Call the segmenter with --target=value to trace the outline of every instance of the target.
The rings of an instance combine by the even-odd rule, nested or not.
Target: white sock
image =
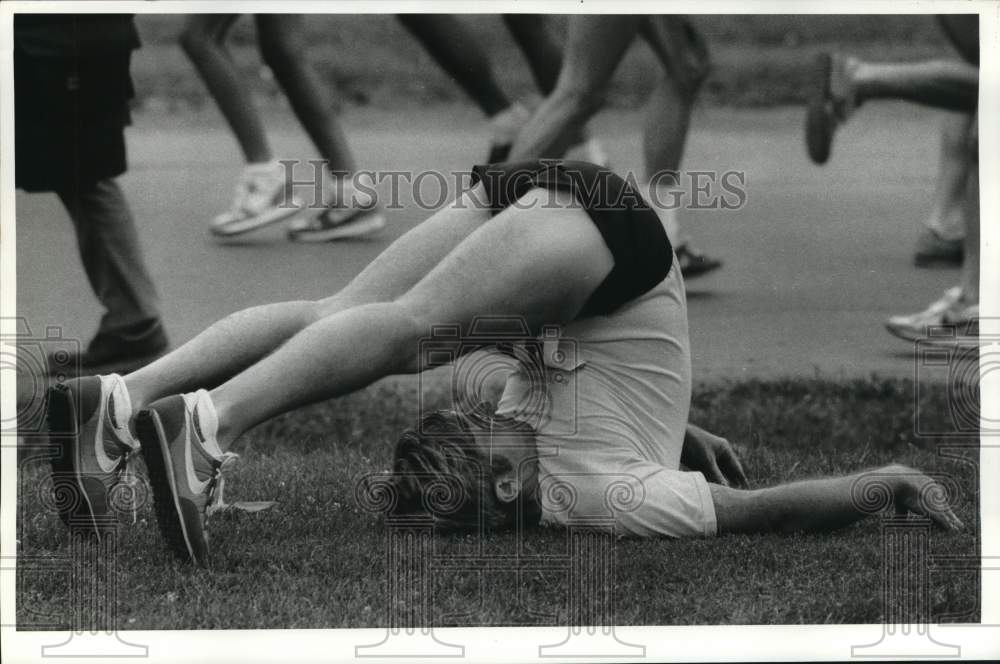
[[[134,438],[129,428],[132,417],[132,406],[130,396],[123,378],[117,374],[111,374],[105,377],[111,381],[111,389],[108,401],[112,423],[118,434],[128,443],[135,447],[139,445],[138,441]]]
[[[223,453],[216,440],[218,428],[218,416],[208,390],[200,389],[195,394],[194,416],[203,446],[211,455],[217,458],[222,457]]]

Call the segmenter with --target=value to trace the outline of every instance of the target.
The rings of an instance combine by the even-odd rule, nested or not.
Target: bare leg
[[[547,157],[560,158],[582,133],[587,122],[602,107],[609,80],[626,50],[637,34],[642,18],[638,16],[619,15],[611,16],[575,15],[570,21],[563,65],[556,87],[534,114],[531,120],[524,128],[511,150],[510,159],[515,160]]]
[[[288,98],[294,112],[332,171],[354,172],[356,166],[347,139],[338,120],[334,102],[326,93],[326,87],[319,79],[307,56],[307,40],[301,15],[289,14],[266,14],[256,16],[260,49],[265,62],[270,67]]]
[[[980,255],[980,214],[979,193],[980,189],[979,174],[978,148],[975,144],[979,132],[974,128],[970,133],[970,163],[967,180],[967,190],[965,202],[965,218],[966,230],[964,244],[965,257],[963,262],[961,279],[962,301],[968,304],[974,304],[979,302]],[[973,117],[973,123],[977,122],[978,117]]]
[[[899,64],[870,63],[849,59],[846,68],[858,104],[871,99],[902,99],[938,108],[970,112],[975,110],[978,97],[979,68],[967,63],[954,60],[940,60]]]
[[[397,19],[424,47],[431,56],[458,84],[489,118],[508,108],[511,104],[496,81],[487,56],[460,17],[444,14],[400,14]]]
[[[239,15],[201,15],[195,14],[190,16],[180,39],[182,47],[199,72],[209,91],[234,133],[248,163],[268,162],[273,158],[261,119],[255,108],[251,94],[225,46],[225,36]]]
[[[967,193],[970,168],[968,146],[971,117],[963,114],[955,114],[949,116],[943,124],[938,182],[932,203],[932,210],[924,225],[940,238],[947,240],[958,240],[965,235],[964,209]]]
[[[466,326],[479,314],[523,316],[531,329],[572,320],[611,268],[614,260],[595,226],[578,206],[569,206],[571,193],[559,193],[565,207],[542,209],[541,201],[547,201],[550,193],[535,189],[522,198],[522,209],[511,207],[472,233],[411,289],[395,301],[362,305],[328,316],[303,330],[272,354],[210,393],[219,418],[219,444],[224,448],[243,431],[275,415],[309,403],[346,394],[389,374],[419,371],[419,341],[429,333],[432,323]]]
[[[323,317],[360,304],[390,301],[407,291],[460,242],[489,218],[487,210],[476,207],[473,200],[484,200],[480,187],[470,192],[455,206],[441,211],[394,242],[339,293],[320,302],[304,301],[268,304],[234,313],[214,324],[183,346],[142,369],[128,375],[125,379],[135,411],[164,396],[217,385],[261,359],[294,335]]]
[[[510,34],[526,58],[537,86],[543,95],[549,95],[555,88],[562,64],[562,50],[556,42],[548,28],[545,15],[521,14],[503,14],[502,18]]]
[[[707,75],[709,64],[707,47],[688,20],[681,16],[649,17],[642,27],[642,34],[660,61],[664,72],[646,106],[643,144],[646,170],[649,177],[658,171],[675,171],[679,169],[683,155],[689,128],[692,110],[698,92]]]

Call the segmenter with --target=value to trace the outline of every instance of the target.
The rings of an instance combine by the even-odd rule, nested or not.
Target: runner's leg
[[[466,93],[480,108],[485,115],[491,117],[508,108],[511,104],[496,80],[488,58],[475,37],[460,17],[446,14],[399,14],[398,18],[401,24],[418,40],[437,63]]]
[[[225,46],[226,34],[240,15],[235,14],[221,15],[194,14],[189,17],[180,39],[181,45],[201,76],[209,92],[233,131],[248,163],[269,162],[272,158],[263,123],[254,105],[251,94],[237,67]]]
[[[296,115],[331,170],[352,173],[356,167],[348,142],[338,119],[336,105],[326,91],[326,87],[319,79],[307,56],[307,38],[301,14],[264,14],[256,16],[259,42],[263,59],[270,68],[287,96]]]
[[[583,134],[587,122],[602,106],[611,76],[639,30],[641,17],[625,15],[604,16],[590,15],[577,15],[570,18],[564,61],[555,89],[536,111],[515,142],[510,155],[510,161],[543,157],[559,158],[574,144],[574,138]]]

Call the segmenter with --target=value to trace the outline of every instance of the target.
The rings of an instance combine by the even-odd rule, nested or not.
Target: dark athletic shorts
[[[659,217],[629,182],[605,168],[586,162],[554,160],[526,161],[473,166],[471,184],[483,183],[493,215],[514,204],[516,200],[535,187],[572,192],[595,224],[615,259],[613,269],[591,295],[581,312],[580,317],[609,314],[628,302],[646,293],[666,277],[672,265],[673,251]]]

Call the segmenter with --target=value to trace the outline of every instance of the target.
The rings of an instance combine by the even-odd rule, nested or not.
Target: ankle
[[[216,418],[215,435],[215,439],[219,447],[222,451],[226,451],[242,431],[234,415],[234,409],[230,407],[227,403],[216,391],[209,392],[209,397],[214,407],[214,414]]]

